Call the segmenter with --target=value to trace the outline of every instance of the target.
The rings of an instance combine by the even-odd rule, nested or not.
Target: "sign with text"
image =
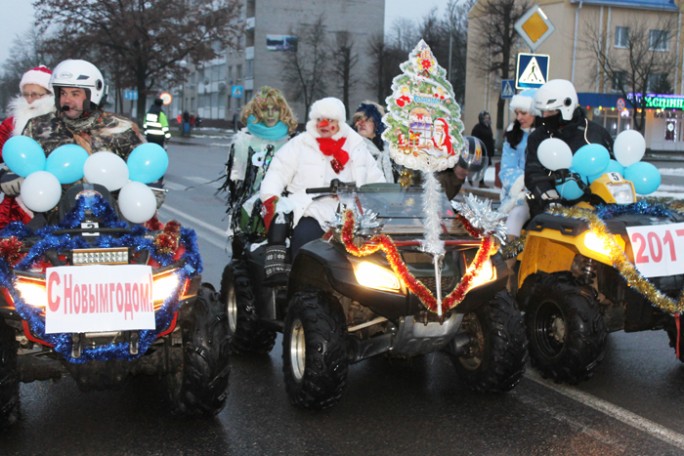
[[[674,224],[627,227],[627,231],[634,255],[635,266],[644,277],[660,277],[680,274],[684,273],[684,223]]]
[[[69,266],[51,267],[46,269],[46,283],[47,301],[45,310],[46,314],[46,333],[73,333],[151,329],[155,328],[153,297],[153,280],[151,267],[143,265],[89,265],[85,266]]]

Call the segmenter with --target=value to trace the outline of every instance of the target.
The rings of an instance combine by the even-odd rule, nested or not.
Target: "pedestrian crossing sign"
[[[511,79],[501,80],[502,85],[501,88],[501,95],[500,95],[502,99],[510,99],[515,95],[515,91],[513,87],[515,82],[515,81]]]
[[[515,86],[518,89],[539,88],[548,81],[549,59],[549,55],[535,54],[519,53],[517,59],[516,82]]]

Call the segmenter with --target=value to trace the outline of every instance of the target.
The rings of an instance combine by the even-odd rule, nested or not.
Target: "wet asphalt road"
[[[0,434],[0,455],[337,455],[684,455],[684,365],[676,361],[663,332],[619,333],[610,334],[606,358],[592,379],[576,387],[548,384],[531,370],[513,391],[500,395],[475,394],[463,387],[445,355],[435,354],[404,361],[375,358],[350,367],[348,386],[342,401],[332,409],[321,412],[301,411],[288,404],[283,381],[280,336],[270,356],[233,357],[228,401],[225,409],[214,419],[185,419],[168,415],[161,382],[154,378],[137,378],[117,391],[81,392],[69,377],[57,382],[40,382],[21,385],[22,419],[10,431]],[[218,184],[213,182],[225,161],[225,136],[217,135],[171,145],[171,167],[167,177],[170,190],[163,216],[196,227],[205,266],[204,279],[218,286],[222,269],[229,257],[222,232],[225,226],[222,201],[212,193]]]

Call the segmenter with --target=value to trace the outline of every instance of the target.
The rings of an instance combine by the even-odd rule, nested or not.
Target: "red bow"
[[[330,138],[316,138],[319,144],[319,148],[322,153],[327,156],[332,156],[331,165],[334,171],[339,174],[349,160],[349,153],[342,149],[342,148],[346,141],[344,137],[337,140]]]

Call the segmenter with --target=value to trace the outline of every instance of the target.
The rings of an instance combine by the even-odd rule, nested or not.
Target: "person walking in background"
[[[364,138],[369,151],[374,158],[385,176],[386,182],[395,182],[393,165],[389,155],[389,149],[385,147],[384,141],[381,136],[385,129],[385,125],[382,122],[382,118],[385,113],[384,108],[377,103],[370,101],[364,101],[358,107],[352,118],[352,125],[355,131]]]
[[[493,133],[491,126],[491,115],[486,111],[481,111],[478,116],[478,123],[472,128],[471,135],[481,140],[486,149],[486,154],[487,158],[482,169],[471,181],[471,185],[478,185],[483,188],[487,187],[484,180],[486,169],[491,165],[495,150],[495,145]]]
[[[530,214],[526,199],[527,192],[524,184],[525,161],[525,154],[528,136],[534,128],[536,116],[538,113],[534,107],[534,97],[537,89],[528,89],[514,96],[511,100],[509,108],[515,115],[515,120],[508,128],[504,136],[505,140],[502,149],[501,167],[499,176],[502,184],[500,212],[507,214],[506,224],[508,236],[513,238],[519,237],[523,226],[528,219]]]
[[[29,70],[23,74],[19,86],[21,94],[9,102],[8,109],[9,116],[0,124],[0,159],[2,159],[2,148],[7,140],[12,136],[21,135],[27,123],[31,118],[55,112],[55,106],[52,87],[50,83],[51,72],[47,67],[40,65]],[[4,228],[9,223],[13,221],[21,221],[26,224],[32,217],[31,211],[22,204],[18,195],[20,186],[23,178],[10,173],[4,182],[0,179],[0,188],[5,195],[0,205],[0,228]],[[4,167],[0,172],[0,176],[5,176],[7,171]]]
[[[190,137],[191,127],[190,117],[190,113],[186,110],[182,114],[181,118],[182,122],[181,136],[186,137]]]
[[[168,119],[162,108],[163,104],[163,100],[160,98],[156,98],[147,113],[143,125],[144,133],[148,142],[152,142],[164,147],[171,136],[168,123]]]

